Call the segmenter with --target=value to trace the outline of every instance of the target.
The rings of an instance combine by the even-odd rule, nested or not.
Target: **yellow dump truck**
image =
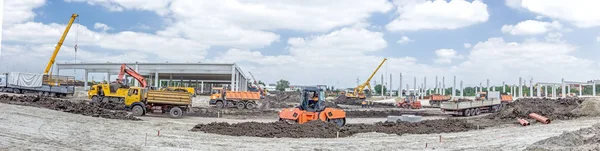
[[[112,83],[110,84],[99,84],[93,85],[89,88],[88,93],[88,98],[95,102],[100,102],[98,101],[106,102],[108,102],[107,101],[116,103],[123,102],[125,98],[128,93],[129,89],[128,87],[122,87],[122,85],[117,83]]]
[[[165,91],[153,90],[149,90],[144,88],[136,87],[130,87],[125,98],[125,103],[126,109],[131,111],[135,116],[142,116],[147,113],[160,114],[169,114],[170,117],[174,118],[178,118],[182,116],[185,112],[189,111],[192,100],[190,95],[186,92]]]

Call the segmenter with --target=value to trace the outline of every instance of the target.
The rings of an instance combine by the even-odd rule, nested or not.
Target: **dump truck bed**
[[[233,91],[229,91],[225,93],[226,100],[260,100],[260,93],[258,92],[243,92]]]
[[[483,100],[463,101],[448,101],[442,102],[440,108],[446,110],[459,110],[471,108],[483,107],[497,105],[501,104],[501,100],[497,99],[492,99],[494,100]]]
[[[430,100],[439,101],[446,101],[451,99],[451,96],[439,95],[431,95]]]
[[[189,93],[187,92],[175,92],[165,91],[149,90],[147,94],[148,94],[147,99],[147,103],[161,104],[176,105],[183,105],[181,106],[190,105],[191,103],[191,97]]]

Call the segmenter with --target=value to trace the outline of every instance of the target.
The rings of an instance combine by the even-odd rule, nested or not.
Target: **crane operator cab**
[[[342,110],[333,108],[329,108],[325,106],[325,98],[324,91],[319,88],[306,88],[302,90],[301,101],[300,105],[296,107],[283,109],[279,111],[279,121],[285,121],[289,123],[295,123],[302,124],[311,121],[315,120],[319,120],[327,122],[331,122],[341,127],[345,125],[345,112]]]

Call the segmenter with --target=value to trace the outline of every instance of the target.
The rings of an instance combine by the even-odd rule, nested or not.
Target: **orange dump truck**
[[[430,101],[429,99],[430,106],[435,107],[440,107],[440,103],[444,101],[449,101],[451,98],[451,96],[442,95],[436,94],[434,94],[430,96]]]
[[[219,109],[227,107],[236,107],[239,109],[252,109],[256,107],[257,107],[257,101],[261,99],[261,96],[259,92],[248,92],[232,91],[228,91],[222,88],[213,88],[209,103],[210,105],[214,105]]]

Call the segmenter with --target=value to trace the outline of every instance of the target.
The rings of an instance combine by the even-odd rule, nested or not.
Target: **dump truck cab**
[[[213,87],[211,91],[210,100],[209,104],[214,105],[215,105],[217,101],[223,101],[224,99],[224,92],[222,87]]]
[[[316,88],[306,88],[302,90],[301,103],[298,107],[293,108],[289,108],[280,110],[279,115],[279,121],[285,121],[291,123],[295,123],[302,124],[311,121],[315,120],[319,120],[333,123],[340,127],[345,125],[346,121],[346,112],[340,109],[330,108],[325,106],[325,95],[322,89]]]

